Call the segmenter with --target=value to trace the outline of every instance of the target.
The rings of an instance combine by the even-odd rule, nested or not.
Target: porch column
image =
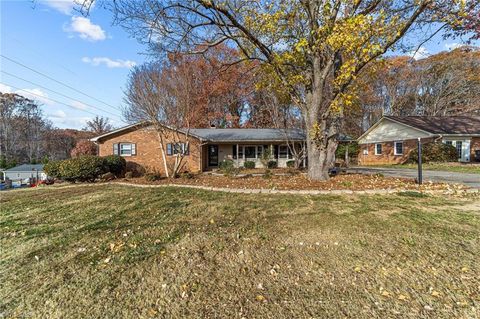
[[[345,157],[345,163],[348,168],[349,164],[349,143],[351,142],[348,142],[347,146],[346,144]]]
[[[239,144],[236,144],[236,149],[237,163],[237,169],[239,166]]]
[[[306,144],[304,140],[302,143],[302,155],[303,153],[302,160],[303,163],[302,164],[305,169],[306,165],[306,161],[307,155]]]

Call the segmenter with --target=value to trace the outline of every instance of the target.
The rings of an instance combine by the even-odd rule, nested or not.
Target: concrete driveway
[[[423,170],[423,181],[456,183],[460,183],[473,188],[480,188],[480,174],[465,173],[442,171]],[[394,177],[417,178],[418,174],[417,169],[408,169],[386,168],[364,167],[352,167],[347,170],[352,173],[373,174],[380,173],[386,176]]]

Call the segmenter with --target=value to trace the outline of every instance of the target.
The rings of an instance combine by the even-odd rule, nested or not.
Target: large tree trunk
[[[312,87],[306,94],[306,103],[304,115],[307,138],[308,177],[312,180],[329,180],[329,169],[334,165],[335,153],[338,143],[337,139],[338,133],[338,120],[337,115],[330,111],[330,104],[329,95],[323,90],[325,78],[320,78],[318,72],[314,72],[314,78]]]
[[[334,165],[335,153],[338,144],[337,137],[337,131],[335,121],[328,119],[313,121],[311,119],[306,121],[307,137],[308,170],[308,178],[314,180],[329,180],[328,170]],[[310,134],[318,130],[320,134]]]

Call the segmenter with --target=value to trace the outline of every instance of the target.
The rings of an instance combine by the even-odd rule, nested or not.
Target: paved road
[[[457,183],[461,183],[470,187],[475,188],[480,188],[480,174],[465,173],[442,171],[423,170],[423,180],[426,181],[440,182]],[[386,176],[397,177],[416,178],[418,173],[416,169],[408,169],[386,168],[362,167],[353,167],[348,170],[350,172],[366,174],[373,174],[380,173]]]

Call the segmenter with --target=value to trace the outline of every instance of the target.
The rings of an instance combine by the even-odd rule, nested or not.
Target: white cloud
[[[430,54],[426,48],[422,46],[423,47],[418,48],[418,50],[415,50],[407,52],[407,55],[411,57],[416,60],[427,58]]]
[[[15,93],[30,99],[35,100],[42,103],[46,105],[52,105],[53,103],[52,101],[47,98],[49,98],[48,94],[41,90],[37,88],[32,88],[34,89],[24,89],[15,91]]]
[[[13,88],[7,85],[0,83],[0,92],[5,93],[14,93],[30,99],[35,100],[43,104],[48,105],[53,105],[52,101],[47,98],[49,98],[48,94],[43,91],[42,90],[37,88],[29,89],[14,90]]]
[[[12,88],[11,87],[4,84],[0,83],[0,92],[3,93],[10,93],[12,92]]]
[[[69,15],[71,14],[75,5],[78,5],[79,2],[76,0],[40,0],[40,4],[41,3],[58,11],[64,14]]]
[[[49,98],[48,94],[43,91],[42,90],[37,88],[29,89],[14,90],[14,89],[7,85],[0,83],[0,92],[5,93],[14,93],[22,96],[39,102],[46,105],[52,105],[54,104],[51,100],[47,99]]]
[[[68,32],[78,33],[79,37],[86,40],[93,41],[100,41],[106,39],[106,32],[98,25],[92,23],[88,18],[77,16],[73,16],[71,19],[71,24],[63,29]]]
[[[80,110],[84,110],[88,109],[88,106],[83,103],[82,103],[78,101],[71,101],[70,105],[74,108]]]
[[[84,127],[85,127],[87,121],[91,120],[91,118],[89,117],[74,117],[70,116],[62,118],[54,115],[56,114],[52,114],[48,117],[53,123],[56,127],[63,128],[67,128],[80,129]]]
[[[60,119],[64,119],[68,116],[67,115],[63,110],[58,110],[54,112],[50,114],[49,113],[50,118]]]
[[[103,64],[109,68],[130,68],[136,65],[136,62],[129,60],[123,60],[119,59],[113,60],[107,57],[95,57],[91,58],[87,57],[83,57],[82,62],[90,64],[94,66],[98,66]]]
[[[445,48],[450,51],[450,50],[454,50],[463,46],[461,43],[447,43],[446,45],[445,43]]]

